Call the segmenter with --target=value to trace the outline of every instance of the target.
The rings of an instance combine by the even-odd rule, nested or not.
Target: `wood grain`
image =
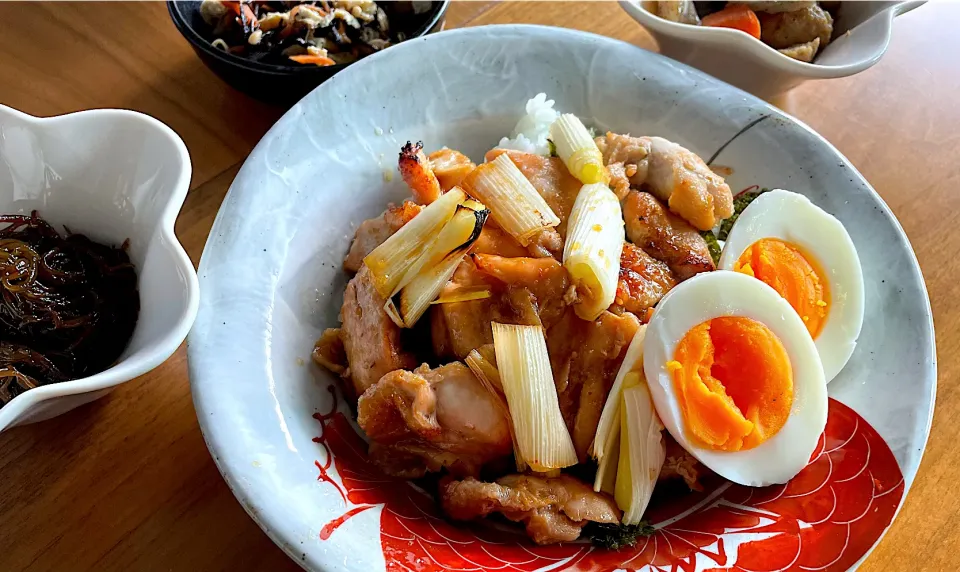
[[[0,500],[0,570],[48,571],[73,570],[266,570],[299,570],[246,516],[218,474],[203,443],[190,398],[184,348],[153,373],[119,387],[110,396],[55,419],[0,434],[0,473],[4,485]],[[777,103],[824,135],[859,168],[892,208],[910,237],[927,280],[938,331],[940,386],[932,435],[920,471],[896,523],[861,570],[952,570],[960,549],[960,498],[953,493],[960,471],[960,395],[957,391],[960,356],[960,263],[952,255],[960,236],[953,213],[960,211],[960,106],[954,102],[960,90],[960,39],[951,23],[960,20],[960,4],[932,3],[897,20],[891,49],[877,66],[854,77],[805,84]],[[0,102],[36,115],[53,115],[91,107],[126,107],[149,113],[169,124],[185,139],[195,164],[192,189],[177,224],[177,233],[196,264],[216,211],[244,157],[283,110],[261,104],[227,87],[202,65],[171,24],[162,3],[0,3],[0,78]],[[502,3],[476,2],[451,6],[448,26],[520,22],[572,27],[618,38],[649,49],[655,48],[652,39],[613,3]]]

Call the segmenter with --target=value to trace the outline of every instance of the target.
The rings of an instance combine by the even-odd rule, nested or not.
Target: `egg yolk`
[[[675,390],[688,434],[703,447],[723,451],[738,451],[754,448],[776,434],[786,423],[793,400],[793,382],[792,369],[785,349],[775,334],[763,324],[750,318],[738,317],[721,317],[706,321],[688,331],[677,346],[673,360],[667,363],[668,370],[672,372]]]
[[[826,282],[816,266],[798,247],[778,239],[764,238],[754,243],[743,252],[734,266],[734,270],[756,277],[776,290],[795,310],[802,318],[810,335],[815,339],[820,332],[829,312],[829,295]]]

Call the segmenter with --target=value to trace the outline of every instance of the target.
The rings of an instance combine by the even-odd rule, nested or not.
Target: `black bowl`
[[[313,89],[350,64],[344,64],[321,67],[296,64],[280,65],[255,61],[222,51],[210,45],[213,39],[208,26],[201,17],[199,10],[201,2],[168,0],[167,7],[176,28],[188,41],[201,60],[213,71],[231,86],[260,100],[279,105],[291,106]],[[409,39],[440,31],[443,27],[449,0],[432,1],[430,9],[414,16],[415,20],[403,30]]]

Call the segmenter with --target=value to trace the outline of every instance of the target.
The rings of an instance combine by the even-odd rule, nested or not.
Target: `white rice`
[[[559,117],[559,113],[553,108],[555,100],[546,100],[546,93],[540,93],[526,102],[525,109],[526,113],[518,122],[508,138],[501,139],[497,147],[515,150],[546,156],[550,155],[548,139],[550,125]]]

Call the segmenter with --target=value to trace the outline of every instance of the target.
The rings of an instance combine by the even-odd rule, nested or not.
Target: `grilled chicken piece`
[[[547,332],[547,342],[562,415],[569,430],[580,461],[586,461],[588,451],[596,432],[602,409],[628,346],[639,326],[639,321],[633,314],[625,313],[619,316],[606,311],[595,321],[587,322],[577,317],[573,310],[569,309],[558,323]]]
[[[700,157],[681,146],[659,137],[650,137],[651,147],[646,183],[652,194],[668,205],[670,209],[682,217],[699,230],[707,230],[713,228],[720,219],[727,218],[733,214],[732,192],[722,178],[711,171]]]
[[[758,14],[761,26],[761,40],[776,49],[784,49],[807,43],[819,38],[819,49],[825,48],[829,44],[833,31],[833,19],[829,13],[815,4],[798,10],[773,14]]]
[[[437,471],[444,467],[458,475],[476,475],[483,464],[512,453],[512,444],[508,420],[494,398],[464,364],[456,362],[432,370],[425,364],[413,371],[391,371],[366,390],[358,401],[358,424],[376,446],[371,449],[372,458],[389,474],[406,478],[419,477],[429,471]]]
[[[624,199],[631,189],[631,184],[630,177],[635,176],[638,171],[637,165],[633,164],[626,165],[622,163],[616,162],[607,164],[607,169],[610,176],[610,187],[620,201]]]
[[[323,367],[336,374],[341,375],[345,373],[349,365],[347,359],[342,339],[341,340],[340,330],[335,328],[327,328],[315,344],[315,347],[312,353],[312,358],[314,362]]]
[[[369,269],[364,265],[348,284],[344,294],[344,299],[340,314],[341,326],[340,335],[350,368],[345,374],[352,380],[353,397],[359,396],[369,387],[390,371],[415,367],[417,363],[413,355],[401,349],[400,330],[387,315],[383,308],[385,301],[375,289]]]
[[[446,287],[451,291],[463,288],[487,288],[491,294],[489,298],[478,300],[437,304],[431,307],[431,335],[435,354],[442,358],[464,359],[471,350],[493,342],[491,322],[496,321],[501,323],[549,326],[560,319],[568,302],[567,295],[570,285],[567,272],[560,263],[551,258],[509,258],[488,254],[475,254],[463,261]]]
[[[570,285],[568,272],[559,262],[551,258],[507,258],[495,255],[475,254],[473,260],[479,271],[507,286],[509,290],[525,289],[533,296],[535,315],[538,319],[534,322],[548,327],[560,318],[567,304],[565,299]],[[505,318],[518,313],[517,304],[508,304],[510,308],[500,307],[499,314]],[[529,321],[517,322],[510,321],[505,323],[530,323]],[[517,300],[508,296],[513,301]]]
[[[706,243],[699,233],[682,219],[670,213],[648,192],[631,191],[622,204],[627,238],[653,257],[666,263],[678,281],[683,281],[698,273],[715,270],[715,266]]]
[[[653,308],[668,291],[678,284],[668,266],[629,242],[625,242],[620,257],[620,276],[617,282],[617,295],[613,303],[627,311],[642,317],[647,308]]]
[[[522,246],[511,236],[498,227],[489,219],[488,219],[473,247],[472,252],[478,254],[490,254],[512,258],[521,258],[529,256],[529,251]]]
[[[491,298],[431,305],[430,311],[431,338],[435,355],[442,359],[465,359],[471,350],[493,342],[490,322],[493,316],[495,299]],[[496,280],[478,270],[472,258],[467,256],[458,267],[445,289],[474,288],[488,289],[495,295],[494,290],[500,287]]]
[[[562,260],[563,244],[564,246],[563,238],[555,228],[547,228],[540,231],[531,237],[528,244],[527,249],[530,255],[536,258],[553,258],[557,260]]]
[[[596,142],[604,157],[605,164],[621,163],[634,174],[627,176],[631,186],[638,188],[642,185],[671,209],[701,231],[713,228],[720,219],[733,215],[732,191],[721,177],[713,172],[699,156],[679,145],[659,137],[633,137],[608,133],[603,137],[597,137]],[[613,181],[615,189],[623,189],[622,179],[618,178]]]
[[[466,175],[477,166],[467,157],[458,151],[446,148],[430,153],[428,157],[430,166],[438,181],[443,193],[458,185]]]
[[[400,207],[390,205],[386,211],[379,217],[366,220],[359,225],[347,256],[344,261],[344,269],[351,273],[356,273],[362,265],[365,257],[412,219],[422,210],[421,206],[406,200]]]
[[[486,154],[485,161],[492,161],[502,154],[507,153],[523,174],[537,190],[561,221],[556,229],[561,237],[566,237],[567,220],[582,184],[571,175],[561,159],[554,157],[546,157],[518,151],[498,149],[493,149]]]
[[[594,492],[591,487],[568,475],[546,478],[527,475],[509,475],[492,483],[478,481],[472,478],[461,480],[447,480],[441,483],[439,494],[443,511],[451,518],[457,520],[472,520],[485,517],[497,511],[511,521],[524,523],[528,535],[539,545],[577,540],[582,529],[588,522],[619,523],[621,513],[612,498],[602,493]]]
[[[412,143],[408,141],[402,148],[399,156],[398,167],[403,179],[410,188],[417,203],[424,205],[430,204],[439,197],[442,192],[440,183],[430,164],[423,150],[423,142]]]
[[[634,137],[607,132],[605,136],[597,137],[595,141],[603,156],[604,164],[608,166],[612,178],[611,185],[622,201],[624,197],[620,195],[620,191],[624,186],[638,188],[646,182],[651,148],[651,142],[649,137]]]

